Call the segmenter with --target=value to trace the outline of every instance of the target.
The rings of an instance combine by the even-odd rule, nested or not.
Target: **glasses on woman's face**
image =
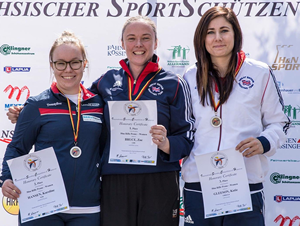
[[[77,70],[81,68],[82,66],[82,64],[83,60],[73,60],[68,62],[66,61],[58,60],[60,61],[57,61],[53,62],[55,67],[58,71],[63,71],[67,68],[67,64],[69,64],[69,65],[72,70]]]

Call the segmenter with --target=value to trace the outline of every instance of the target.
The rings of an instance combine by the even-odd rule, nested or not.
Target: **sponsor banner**
[[[141,1],[135,2],[123,0],[124,1],[110,0],[106,5],[96,2],[69,2],[63,1],[59,2],[55,1],[47,1],[39,2],[35,1],[29,2],[0,2],[0,16],[13,17],[63,17],[84,17],[89,18],[105,16],[108,17],[130,17],[139,14],[146,15],[152,17],[183,18],[195,16],[201,17],[206,10],[216,5],[224,6],[232,8],[236,13],[238,17],[244,17],[248,18],[255,17],[261,18],[266,17],[296,17],[299,10],[297,2],[284,2],[268,1],[270,2],[250,1],[236,2],[216,1],[208,2],[188,0],[178,1],[179,0],[167,1]]]

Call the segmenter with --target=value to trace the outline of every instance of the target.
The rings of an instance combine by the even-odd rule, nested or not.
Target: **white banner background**
[[[286,144],[275,155],[270,158],[270,170],[265,183],[266,207],[266,225],[294,226],[299,225],[300,181],[300,132],[300,79],[299,75],[300,57],[300,9],[299,4],[296,0],[279,2],[275,1],[218,1],[208,2],[197,0],[148,0],[129,1],[125,0],[107,0],[105,1],[87,1],[83,2],[69,1],[8,1],[0,1],[0,22],[1,26],[0,43],[0,150],[0,159],[1,163],[7,145],[12,137],[14,126],[7,119],[6,114],[8,106],[24,104],[28,93],[35,96],[50,86],[52,79],[50,71],[48,55],[53,42],[62,31],[69,29],[82,39],[88,52],[89,68],[85,73],[83,80],[86,87],[90,86],[92,82],[109,69],[119,67],[118,61],[126,57],[120,41],[122,26],[127,18],[139,14],[148,15],[157,23],[159,44],[157,53],[160,58],[160,65],[167,69],[182,75],[187,68],[195,63],[193,44],[193,35],[200,18],[206,10],[217,4],[232,7],[238,16],[244,36],[244,42],[243,49],[248,57],[266,62],[273,68],[285,102],[285,110],[293,122]],[[18,209],[17,202],[5,199],[1,193],[0,218],[1,226],[10,226],[17,225],[17,215]],[[30,51],[21,51],[18,53],[35,53],[31,55],[21,54],[7,54],[2,50],[5,45],[20,47],[29,47]],[[7,73],[8,67],[15,67],[19,72],[14,71]],[[23,89],[22,95],[18,98],[18,89]],[[181,226],[185,218],[181,216]],[[24,72],[20,72],[22,66]]]

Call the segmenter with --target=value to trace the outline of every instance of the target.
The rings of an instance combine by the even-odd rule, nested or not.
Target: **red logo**
[[[273,221],[276,223],[281,220],[280,225],[278,226],[284,226],[287,221],[289,221],[289,225],[288,223],[287,226],[293,226],[296,221],[299,220],[300,222],[300,218],[299,216],[295,216],[293,219],[289,219],[291,218],[287,216],[288,217],[282,217],[284,216],[280,215]]]
[[[16,99],[18,102],[20,98],[22,93],[26,90],[27,90],[27,94],[26,99],[27,100],[30,95],[30,91],[27,86],[23,86],[20,90],[17,86],[13,88],[11,85],[8,85],[4,90],[4,92],[9,92],[7,91],[11,90],[9,95],[8,98],[11,99],[15,91],[18,90],[18,94],[16,98]]]
[[[4,66],[4,70],[6,73],[10,73],[12,69],[12,67],[10,66],[6,66],[5,68]]]
[[[281,201],[282,203],[282,196],[281,195],[277,195],[276,198],[276,202],[280,203]]]

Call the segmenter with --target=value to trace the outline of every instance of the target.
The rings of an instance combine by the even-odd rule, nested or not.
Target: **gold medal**
[[[80,148],[77,146],[75,146],[70,149],[70,154],[73,158],[77,158],[81,156],[82,152]]]
[[[222,119],[220,117],[216,116],[212,117],[211,121],[211,125],[214,127],[220,127],[222,123]]]

